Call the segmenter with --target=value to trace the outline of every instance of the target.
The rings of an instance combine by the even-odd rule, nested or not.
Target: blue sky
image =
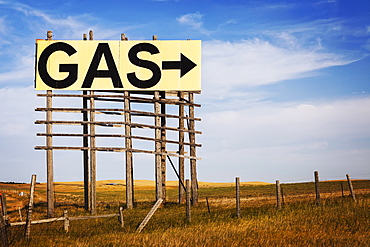
[[[202,94],[195,97],[202,107],[195,112],[203,120],[196,125],[204,133],[196,138],[204,146],[197,151],[202,160],[198,164],[198,176],[200,181],[233,181],[236,175],[243,181],[261,181],[274,182],[277,178],[283,182],[306,181],[313,180],[313,171],[319,170],[321,179],[344,179],[347,172],[354,178],[370,178],[370,3],[364,0],[256,1],[159,1],[149,0],[127,1],[0,1],[0,166],[1,170],[0,181],[29,181],[31,174],[38,174],[38,181],[46,181],[45,152],[33,150],[35,146],[44,144],[44,137],[36,137],[36,132],[44,132],[44,126],[34,125],[35,120],[44,118],[43,113],[34,112],[35,107],[44,107],[44,100],[37,98],[33,87],[35,39],[45,39],[47,30],[53,30],[54,39],[81,39],[83,34],[93,29],[95,40],[118,40],[123,32],[131,40],[150,40],[153,34],[164,40],[202,40]],[[55,181],[82,180],[81,152],[60,152],[55,152]],[[98,153],[98,179],[124,179],[123,154]],[[154,179],[154,166],[150,157],[135,154],[135,179]],[[168,180],[174,180],[175,176],[169,167]]]

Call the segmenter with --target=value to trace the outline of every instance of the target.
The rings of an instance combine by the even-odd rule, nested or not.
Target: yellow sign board
[[[179,41],[81,41],[37,40],[35,86],[37,90],[133,90],[166,91],[170,90],[181,91],[201,91],[201,40]]]

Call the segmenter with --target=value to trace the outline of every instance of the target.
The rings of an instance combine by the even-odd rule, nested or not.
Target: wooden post
[[[87,149],[83,150],[83,156],[84,178],[84,204],[85,210],[91,211],[91,204],[90,195],[91,193],[89,184],[90,180],[90,174],[89,155],[89,151],[90,150]],[[83,111],[83,121],[86,122],[83,126],[83,147],[88,149],[89,145],[89,136],[88,138],[89,130],[89,126],[87,123],[89,119],[88,112],[89,111]],[[88,98],[84,97],[83,98],[83,109],[87,109],[88,107]],[[87,95],[89,91],[83,91],[83,95]]]
[[[211,212],[209,202],[208,197],[206,197],[206,201],[208,213],[211,215]]]
[[[190,159],[190,168],[192,188],[192,204],[195,205],[198,203],[198,187],[197,176],[196,163],[196,159]],[[192,119],[196,116],[194,116],[194,104],[194,95],[193,93],[189,93],[189,103],[190,101],[189,110],[189,117],[191,118],[189,122],[189,130],[191,131],[195,131],[195,121]],[[193,132],[189,132],[190,146],[190,156],[195,157],[196,157],[195,135],[195,133]]]
[[[341,189],[342,197],[345,197],[344,192],[343,184],[341,181],[340,186],[341,184]]]
[[[121,32],[121,41],[128,41],[128,39],[123,32],[122,34]]]
[[[8,221],[7,208],[6,197],[6,193],[1,193],[3,194],[0,194],[1,195],[2,215],[0,216],[4,216],[3,217],[6,222]]]
[[[54,216],[54,192],[53,177],[54,179],[53,172],[53,159],[52,140],[52,124],[49,122],[46,125],[46,143],[47,149],[46,153],[47,171],[47,214],[49,218],[55,217]],[[46,105],[48,109],[52,108],[52,90],[47,90]],[[52,120],[52,111],[47,109],[46,114],[46,121],[53,121]],[[51,31],[47,31],[47,40],[52,40],[53,35]]]
[[[68,232],[69,230],[69,221],[68,212],[66,209],[64,212],[64,228],[65,232]]]
[[[53,180],[54,182],[53,167],[53,160],[52,139],[52,124],[49,122],[46,125],[46,135],[47,133],[46,141],[47,151],[46,155],[47,163],[47,204],[48,212],[47,214],[49,218],[55,217],[54,216],[54,187]],[[46,104],[48,109],[52,108],[52,90],[47,90]],[[47,121],[52,121],[52,111],[47,109],[46,114],[46,119]]]
[[[162,190],[160,199],[161,197],[165,203],[166,199],[166,155],[160,155],[160,177],[158,177],[159,181],[157,182],[161,183],[160,189]],[[161,115],[160,120],[160,141],[161,139],[160,146],[160,152],[162,153],[166,153],[166,131],[164,127],[166,126],[166,117]],[[159,103],[160,107],[160,112],[156,112],[156,113],[165,114],[166,112],[166,103]],[[159,92],[160,96],[160,99],[165,99],[166,94],[164,90]],[[158,39],[157,35],[153,35],[151,40],[156,40]],[[158,110],[157,108],[156,111]]]
[[[150,211],[141,223],[137,229],[137,232],[139,232],[139,234],[148,222],[155,212],[159,207],[163,201],[163,199],[161,198],[157,200],[157,201]]]
[[[4,218],[0,213],[0,233],[1,245],[2,247],[6,247],[10,246],[8,244],[8,236],[7,227],[8,227],[6,222],[5,222]]]
[[[348,185],[350,190],[350,194],[353,200],[356,201],[355,195],[352,183],[350,178],[350,174],[346,174]]]
[[[36,181],[36,175],[32,175],[30,189],[30,195],[28,207],[26,219],[25,231],[25,235],[26,239],[29,239],[30,237],[30,230],[31,226],[32,214],[34,199],[34,193]]]
[[[94,38],[93,32],[91,29],[89,32],[89,40],[93,40]]]
[[[89,150],[87,149],[89,146],[89,136],[88,138],[89,130],[89,126],[87,123],[89,119],[88,110],[87,112],[88,106],[88,99],[87,97],[83,97],[83,109],[87,109],[82,112],[83,116],[83,121],[85,122],[83,125],[83,147],[87,148],[83,150],[83,159],[84,181],[84,206],[85,210],[87,210],[91,212],[90,188],[89,184],[90,178],[89,154]],[[83,33],[83,40],[87,40],[87,35]],[[88,91],[83,91],[82,94],[84,95],[88,95]]]
[[[21,223],[23,221],[22,216],[21,210],[19,206],[18,208],[20,220]]]
[[[90,213],[92,214],[96,214],[96,150],[92,149],[96,147],[95,129],[95,125],[92,123],[95,122],[95,112],[91,110],[90,115],[90,167],[90,206],[91,204]],[[91,96],[90,101],[90,107],[91,109],[95,109],[95,98]],[[90,91],[90,95],[92,96],[94,95],[94,91]],[[92,32],[91,30],[90,33]]]
[[[236,212],[237,218],[240,218],[240,178],[238,177],[237,176],[235,180],[236,188]]]
[[[276,180],[276,191],[277,205],[277,209],[280,210],[282,206],[281,197],[281,192],[280,181],[278,180]]]
[[[186,218],[189,223],[191,220],[191,185],[189,179],[186,179]]]
[[[131,209],[133,208],[134,200],[134,189],[133,168],[133,157],[131,149],[132,149],[132,140],[130,137],[126,137],[125,139],[126,155],[126,199],[127,209]],[[128,91],[124,91],[124,110],[125,110],[124,114],[125,122],[127,123],[125,126],[125,135],[127,136],[131,136],[131,124],[130,102],[129,98],[130,94]]]
[[[119,212],[119,222],[120,222],[122,229],[124,226],[124,222],[123,211],[123,207],[120,207]]]
[[[184,120],[185,114],[185,109],[184,104],[179,103],[179,108],[179,155],[183,156],[185,153],[185,148],[183,144],[184,140],[185,134],[182,130],[186,129],[185,128]],[[178,203],[180,204],[184,202],[185,200],[185,190],[183,186],[185,179],[185,161],[184,157],[179,157],[178,159],[179,173],[179,194]],[[178,91],[179,102],[183,101],[184,97],[184,92],[180,91],[179,93]]]
[[[316,203],[317,205],[321,205],[320,193],[319,182],[319,178],[318,171],[315,171],[314,174],[315,182],[316,198]]]
[[[161,129],[160,131],[161,124],[161,120],[159,115],[160,113],[160,105],[159,101],[160,97],[158,90],[154,92],[154,97],[155,101],[154,103],[155,121],[155,127],[156,125],[155,134],[155,140],[156,138],[155,145],[155,152],[156,152],[155,156],[155,160],[156,186],[156,200],[163,198],[162,177],[161,155],[162,154],[158,154],[161,152],[161,142],[159,141],[161,138]]]
[[[161,155],[161,171],[162,191],[162,197],[164,204],[166,201],[166,155]],[[166,123],[166,118],[165,116],[161,116],[161,154],[166,153],[166,129],[165,131]],[[166,103],[160,103],[161,113],[162,114],[166,114]],[[162,100],[165,99],[165,91],[160,91],[160,96]]]

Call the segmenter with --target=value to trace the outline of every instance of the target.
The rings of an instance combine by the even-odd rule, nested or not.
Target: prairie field
[[[70,221],[69,232],[64,232],[63,221],[31,225],[31,240],[24,239],[24,226],[12,226],[7,229],[10,246],[370,246],[370,180],[355,180],[353,184],[357,200],[355,202],[349,195],[347,181],[320,182],[321,205],[315,205],[315,183],[282,184],[283,194],[283,206],[279,211],[276,207],[275,185],[261,182],[242,183],[240,188],[241,202],[241,218],[236,218],[235,187],[233,183],[199,183],[199,204],[191,208],[191,220],[187,221],[185,204],[177,204],[177,183],[168,181],[166,201],[155,213],[141,233],[135,231],[155,203],[155,189],[153,181],[135,181],[135,207],[131,210],[123,209],[124,227],[120,225],[117,217]],[[56,208],[55,215],[60,218],[67,209],[69,217],[89,215],[83,208],[83,182],[56,182],[55,186]],[[118,213],[120,207],[125,207],[125,180],[113,181],[98,181],[97,188],[98,215]],[[9,222],[17,222],[25,219],[28,200],[29,184],[0,183],[0,192],[6,193]],[[36,184],[35,203],[32,220],[46,219],[46,184]],[[23,197],[18,194],[24,192]]]

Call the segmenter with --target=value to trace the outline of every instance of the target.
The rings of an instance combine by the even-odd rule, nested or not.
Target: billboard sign
[[[36,65],[35,86],[36,90],[132,90],[167,91],[171,90],[178,91],[201,91],[201,41],[197,40],[180,41],[176,40],[166,41],[157,40],[153,41],[80,41],[36,40]]]

